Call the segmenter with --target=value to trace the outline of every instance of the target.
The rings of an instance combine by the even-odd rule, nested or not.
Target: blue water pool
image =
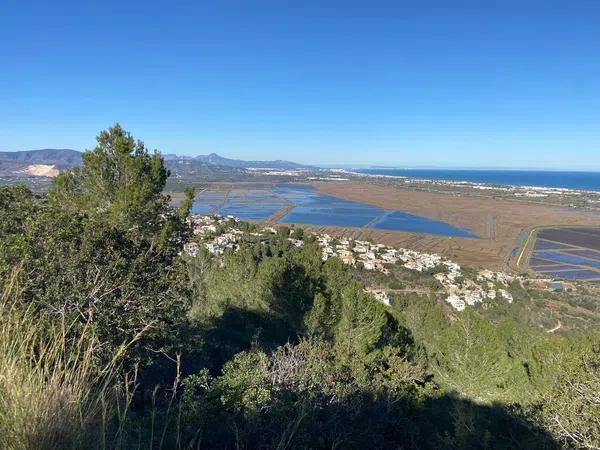
[[[191,212],[194,214],[207,215],[213,213],[215,209],[215,205],[205,204],[198,204],[194,203],[192,207]]]
[[[471,238],[478,237],[468,230],[457,228],[447,223],[433,220],[399,211],[391,211],[386,213],[371,225],[370,228],[379,229],[401,231],[415,232],[458,237],[469,237]]]
[[[568,253],[580,256],[587,258],[598,260],[600,260],[600,252],[593,250],[583,249],[580,249],[576,250],[569,250]]]
[[[195,198],[194,202],[192,206],[192,213],[197,214],[207,214],[214,213],[218,208],[224,202],[225,198],[225,193],[217,191],[209,191],[205,190],[198,193]]]
[[[570,271],[575,270],[580,271],[581,267],[580,266],[570,265],[555,265],[553,266],[531,266],[533,270],[534,270],[541,273],[545,272],[549,272]]]
[[[218,213],[225,216],[230,215],[237,217],[243,220],[253,220],[258,221],[267,219],[285,206],[285,202],[278,196],[267,190],[251,190],[249,191],[232,191],[227,197],[225,205],[218,210]]]
[[[600,279],[600,272],[596,272],[589,270],[580,270],[578,271],[551,272],[546,272],[542,275],[549,276],[556,278],[560,278],[572,280],[593,280]]]
[[[275,205],[226,205],[218,210],[218,213],[224,216],[232,216],[237,217],[243,220],[251,220],[255,221],[266,220],[280,209],[282,207]]]
[[[534,266],[550,266],[559,264],[558,262],[540,258],[535,257],[531,257],[529,261],[529,265],[533,267]]]
[[[574,249],[571,246],[554,242],[541,239],[537,238],[535,242],[534,249],[537,250],[541,250],[566,249],[564,250],[570,249]]]
[[[565,263],[588,266],[600,269],[600,261],[588,259],[574,255],[565,254],[557,252],[551,251],[542,251],[534,253],[534,255],[541,258]]]
[[[313,225],[323,225],[349,227],[365,227],[383,230],[402,231],[450,236],[476,238],[477,236],[468,230],[457,228],[444,222],[437,221],[398,211],[387,211],[378,207],[318,193],[309,185],[281,184],[277,186],[276,192],[296,207],[279,221],[283,223],[293,223]]]
[[[269,190],[259,189],[250,190],[246,189],[240,189],[226,193],[222,191],[202,191],[196,197],[192,208],[192,212],[198,214],[204,214],[217,213],[225,216],[230,215],[246,220],[265,220],[285,206],[285,201]]]
[[[296,207],[281,219],[279,223],[292,223],[312,225],[334,226],[345,227],[363,227],[373,220],[374,216],[359,214],[346,215],[338,213],[334,210],[320,209],[301,207]]]
[[[361,227],[365,226],[382,215],[384,210],[378,207],[342,199],[332,196],[319,194],[312,189],[307,189],[303,187],[280,185],[277,190],[278,194],[295,207],[279,221],[283,223],[293,223],[313,225],[339,226],[344,227]]]
[[[365,227],[382,230],[401,231],[458,237],[477,238],[470,230],[458,228],[444,222],[433,220],[399,211],[387,211],[380,207],[317,193],[311,185],[286,183],[273,186],[247,190],[234,188],[225,198],[223,193],[212,196],[207,192],[194,203],[193,212],[200,214],[214,212],[224,215],[232,215],[245,220],[265,220],[286,206],[291,207],[290,211],[278,221],[282,223],[294,223],[298,224],[347,227]],[[219,210],[215,209],[218,204]]]
[[[596,237],[600,238],[600,232],[595,228],[586,229],[572,228],[558,228],[554,229],[544,229],[538,232],[533,251],[529,260],[529,267],[534,271],[546,277],[558,277],[573,280],[600,280],[600,250],[595,248],[598,244]]]

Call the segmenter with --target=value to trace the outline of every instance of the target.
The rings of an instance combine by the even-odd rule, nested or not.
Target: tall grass
[[[49,322],[35,314],[31,308],[24,307],[20,301],[16,272],[14,272],[0,293],[0,448],[13,450],[30,449],[49,449],[100,448],[107,447],[105,430],[112,414],[117,358],[102,367],[98,367],[97,356],[99,345],[90,324],[78,325],[67,322],[64,316]]]

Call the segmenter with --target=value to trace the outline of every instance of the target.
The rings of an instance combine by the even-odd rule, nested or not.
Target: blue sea
[[[406,177],[420,179],[459,181],[503,185],[530,186],[554,188],[563,188],[575,190],[600,191],[600,172],[535,171],[525,170],[474,170],[452,169],[417,169],[373,168],[371,169],[360,169],[354,170],[359,173]]]

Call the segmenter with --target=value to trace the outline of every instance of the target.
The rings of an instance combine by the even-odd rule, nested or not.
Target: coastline
[[[508,191],[519,190],[530,190],[547,191],[565,193],[593,194],[600,195],[600,190],[580,189],[569,188],[557,186],[549,186],[503,183],[496,183],[461,180],[453,180],[441,178],[425,178],[416,176],[396,175],[392,175],[376,173],[369,173],[356,171],[360,169],[336,169],[336,171],[359,177],[376,178],[385,178],[401,180],[406,180],[417,183],[437,183],[452,186],[468,186],[481,189],[500,189]],[[399,170],[391,168],[389,169],[377,169],[380,170]],[[598,176],[600,179],[600,172]]]

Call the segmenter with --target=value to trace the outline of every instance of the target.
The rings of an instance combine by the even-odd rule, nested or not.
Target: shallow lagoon
[[[323,225],[347,227],[366,227],[375,229],[434,234],[438,235],[474,238],[478,236],[466,230],[454,227],[446,223],[425,218],[398,211],[387,211],[382,208],[318,193],[309,185],[278,185],[277,192],[296,206],[293,210],[281,219],[280,223],[295,223],[313,225]]]
[[[468,230],[455,227],[449,224],[398,211],[387,211],[380,207],[321,194],[315,191],[311,185],[287,183],[265,189],[245,190],[233,190],[225,199],[223,194],[215,192],[213,197],[208,190],[198,195],[192,211],[201,214],[218,212],[223,215],[232,215],[245,220],[265,220],[286,206],[292,206],[291,210],[279,220],[280,224],[294,223],[298,224],[347,227],[364,227],[382,230],[401,231],[432,234],[446,236],[477,238],[477,236]]]
[[[258,221],[267,219],[285,206],[285,202],[279,197],[269,191],[261,190],[252,190],[240,192],[234,191],[228,195],[224,206],[219,209],[218,213],[225,216],[231,215],[239,218],[243,220],[254,220]]]
[[[202,191],[196,195],[192,208],[192,213],[197,214],[208,214],[216,212],[216,210],[225,200],[225,193],[216,191]]]
[[[279,221],[282,223],[291,223],[347,227],[363,227],[383,214],[384,210],[375,206],[346,200],[331,196],[320,194],[314,191],[310,185],[278,185],[275,191],[295,207]]]
[[[369,211],[361,211],[358,207],[357,209],[345,208],[343,210],[338,208],[316,207],[295,207],[292,211],[283,217],[279,223],[292,223],[312,225],[337,226],[342,227],[364,227],[378,216],[374,214],[369,214]]]
[[[269,190],[259,189],[252,190],[234,190],[226,196],[224,192],[218,191],[202,191],[196,197],[191,211],[196,214],[218,214],[226,216],[231,215],[239,218],[243,220],[254,220],[258,221],[267,219],[285,206],[286,202],[281,198]]]
[[[469,237],[473,238],[477,236],[467,230],[454,227],[447,223],[433,220],[399,211],[388,211],[369,227],[376,229],[393,230],[407,231],[458,237]]]

